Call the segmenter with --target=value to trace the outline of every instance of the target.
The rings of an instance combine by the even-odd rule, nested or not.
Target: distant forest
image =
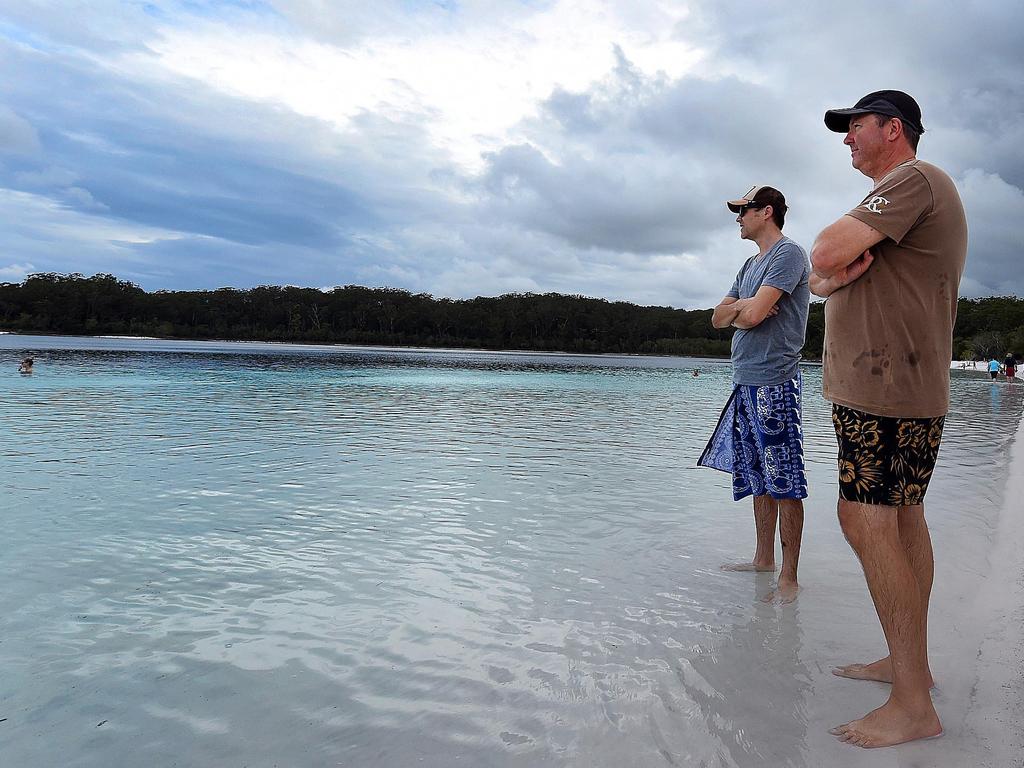
[[[498,297],[454,300],[389,288],[340,287],[327,291],[311,288],[263,286],[246,290],[223,288],[212,291],[147,291],[109,274],[33,274],[21,283],[0,283],[0,330],[42,334],[129,335],[198,339],[257,340],[399,346],[450,347],[596,353],[625,353],[728,357],[732,329],[716,330],[710,324],[712,310],[683,310],[559,294],[509,294]],[[962,359],[1001,357],[1009,350],[1024,354],[1024,300],[1013,297],[960,299],[953,356]],[[823,303],[812,303],[803,356],[820,360],[824,324]]]

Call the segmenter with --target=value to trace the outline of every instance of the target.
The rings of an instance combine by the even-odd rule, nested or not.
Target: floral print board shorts
[[[801,400],[802,378],[798,375],[795,379],[776,385],[758,386],[736,385],[722,413],[715,430],[696,465],[732,473],[734,501],[750,495],[769,495],[776,499],[802,499],[807,497],[807,484],[804,464],[801,419]]]
[[[894,506],[918,505],[922,503],[937,459],[945,417],[925,418],[902,418],[877,416],[833,403],[832,416],[838,443],[839,491],[844,500],[873,505]]]

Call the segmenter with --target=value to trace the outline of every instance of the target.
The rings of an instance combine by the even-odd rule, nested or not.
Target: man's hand
[[[875,258],[870,249],[867,249],[851,263],[835,271],[831,277],[823,278],[812,271],[809,283],[812,293],[821,297],[828,297],[837,290],[856,281],[869,269]]]
[[[731,326],[742,329],[747,329],[755,327],[769,317],[777,315],[779,311],[777,303],[784,293],[779,289],[768,286],[762,286],[754,296],[746,299],[737,299],[733,297],[727,297],[713,310],[712,325],[716,328],[726,328]]]
[[[855,218],[847,214],[823,230],[816,239],[811,251],[811,263],[813,271],[821,278],[829,278],[861,257],[864,252],[884,240],[886,236],[879,231]]]
[[[755,327],[769,318],[778,314],[777,304],[784,294],[782,290],[771,286],[762,285],[754,296],[740,301],[744,304],[731,323],[735,327],[741,329],[749,329]]]

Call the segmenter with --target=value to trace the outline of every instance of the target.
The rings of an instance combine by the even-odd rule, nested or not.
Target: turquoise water
[[[276,345],[0,337],[0,547],[0,753],[3,765],[352,765],[815,765],[822,667],[850,644],[868,654],[879,640],[858,569],[834,521],[835,445],[817,367],[805,367],[805,426],[810,486],[799,605],[782,607],[760,604],[771,578],[722,573],[717,565],[753,554],[749,506],[732,503],[727,476],[693,466],[728,395],[729,364],[704,360],[317,348]],[[1024,386],[990,384],[982,374],[955,373],[952,410],[928,507],[939,561],[934,622],[952,627],[958,606],[985,575],[1010,441],[1020,418]],[[17,375],[17,361],[26,350],[36,355],[36,373]],[[944,590],[943,574],[956,569],[959,581]]]

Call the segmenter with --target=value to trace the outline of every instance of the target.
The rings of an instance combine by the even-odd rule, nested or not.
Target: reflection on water
[[[716,567],[753,544],[748,509],[731,503],[726,476],[693,467],[729,390],[729,365],[683,359],[412,352],[106,341],[107,349],[61,349],[78,342],[35,340],[36,374],[17,377],[18,341],[6,336],[0,345],[2,541],[0,751],[12,765],[453,765],[810,765],[806,752],[811,669],[798,606],[770,607],[755,599],[771,589],[770,578],[736,578]],[[984,498],[962,518],[939,505],[930,513],[951,524],[991,526],[1000,490],[992,478],[1021,411],[1021,392],[959,374],[935,484],[947,498]],[[805,369],[808,466],[812,485],[808,530],[831,530],[835,445],[817,368]],[[805,551],[805,571],[819,574],[851,556],[833,532]],[[41,733],[59,752],[39,752]]]

